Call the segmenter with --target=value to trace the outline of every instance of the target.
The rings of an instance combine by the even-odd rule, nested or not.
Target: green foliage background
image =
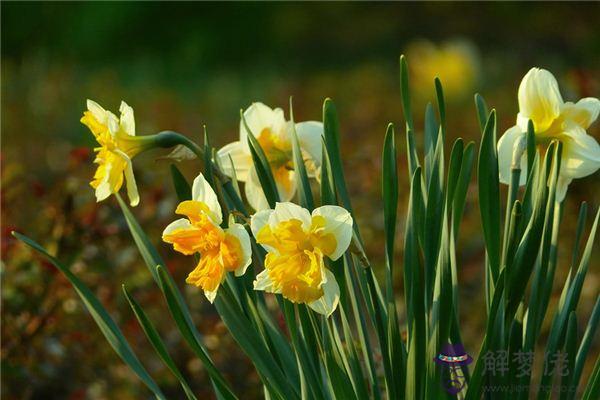
[[[334,98],[340,115],[344,160],[355,209],[374,268],[384,263],[383,220],[380,199],[380,151],[387,123],[402,121],[397,70],[398,55],[419,38],[438,43],[460,38],[476,48],[480,76],[466,94],[448,98],[448,143],[457,137],[480,140],[471,94],[478,90],[498,112],[500,133],[512,125],[517,111],[516,92],[521,77],[533,65],[555,72],[566,100],[600,95],[600,33],[597,22],[599,3],[540,4],[364,3],[20,3],[2,2],[2,386],[5,399],[139,398],[147,394],[130,371],[116,359],[66,281],[7,234],[14,229],[27,233],[65,260],[74,262],[72,269],[93,288],[141,355],[153,354],[120,291],[124,281],[157,323],[165,311],[128,234],[114,199],[97,205],[87,184],[93,172],[90,151],[94,139],[78,121],[88,97],[115,111],[122,98],[135,108],[138,135],[172,128],[198,140],[205,123],[216,147],[236,138],[240,108],[256,100],[284,108],[293,94],[296,120],[320,119],[323,98]],[[484,330],[483,248],[475,190],[469,190],[460,255],[462,325],[467,349],[474,353]],[[172,218],[175,201],[166,162],[154,161],[156,152],[135,160],[142,200],[136,215],[160,249],[176,279],[182,283],[190,263],[157,242],[161,231]],[[253,399],[261,396],[257,375],[228,335],[211,306],[192,288],[188,288],[190,306],[217,364],[237,391]],[[561,235],[565,250],[573,239],[579,200],[589,201],[592,211],[600,205],[599,173],[570,185]],[[201,398],[212,396],[206,375],[168,322],[158,326],[176,361]],[[582,315],[588,316],[600,289],[597,245],[581,303]],[[177,383],[157,360],[141,358],[166,392],[178,393]],[[400,211],[405,209],[409,191],[404,154],[400,155]],[[182,166],[189,179],[197,173],[196,163]],[[567,263],[559,263],[557,282],[564,276]],[[598,138],[598,122],[588,132]],[[409,59],[412,68],[418,68],[420,59]],[[426,102],[414,104],[416,115]],[[558,255],[568,261],[567,250]],[[591,354],[599,354],[597,342]],[[403,210],[398,221],[404,225]]]

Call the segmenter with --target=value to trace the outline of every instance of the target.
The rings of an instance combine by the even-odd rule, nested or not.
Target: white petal
[[[245,146],[241,141],[237,141],[228,144],[221,148],[217,153],[224,173],[230,177],[234,176],[234,171],[232,168],[232,161],[235,169],[235,175],[238,181],[245,182],[248,178],[248,174],[253,165],[252,159],[247,144]]]
[[[93,100],[87,99],[86,104],[88,109],[92,114],[100,123],[105,124],[107,119],[107,111],[97,103]]]
[[[109,197],[112,193],[109,182],[105,180],[97,186],[95,190],[95,194],[97,201],[98,202],[102,201]]]
[[[310,175],[314,175],[321,165],[323,132],[324,132],[322,122],[312,121],[307,121],[305,122],[297,123],[295,127],[298,138],[307,166],[307,170]]]
[[[593,136],[588,135],[582,127],[574,123],[570,123],[563,134],[560,139],[563,144],[563,149],[560,174],[566,178],[581,178],[592,174],[600,168],[600,146]]]
[[[235,272],[235,276],[240,276],[244,274],[247,268],[252,262],[252,255],[251,244],[249,236],[246,230],[242,225],[237,223],[234,223],[229,225],[225,232],[234,236],[239,240],[242,251],[242,261],[239,267],[236,268]]]
[[[248,178],[245,184],[245,192],[246,198],[249,204],[257,211],[271,208],[270,207],[259,181],[258,177],[254,168],[251,168],[248,174]]]
[[[536,133],[544,132],[560,114],[561,109],[563,105],[563,100],[559,90],[558,84],[555,78],[549,71],[538,68],[532,68],[524,77],[519,87],[518,96],[520,114],[532,120],[535,127]]]
[[[564,104],[563,112],[565,119],[569,119],[577,123],[584,129],[586,129],[597,119],[600,112],[600,99],[588,97],[580,100],[575,104],[568,102]]]
[[[308,210],[290,202],[277,202],[275,208],[273,212],[269,218],[269,223],[272,228],[274,228],[281,223],[292,219],[296,219],[302,221],[302,226],[304,230],[309,230],[311,223],[311,216]]]
[[[243,114],[249,129],[257,137],[259,137],[262,131],[266,129],[270,130],[272,134],[280,135],[282,131],[285,132],[286,123],[282,109],[272,109],[264,104],[259,102],[255,102],[245,110]],[[243,121],[240,121],[240,142],[247,147],[247,131]]]
[[[222,214],[220,205],[216,194],[201,172],[194,180],[192,188],[192,199],[198,201],[205,203],[208,207],[212,214],[210,218],[218,225],[222,223]]]
[[[162,236],[168,235],[169,234],[177,230],[184,229],[190,229],[192,226],[189,220],[185,218],[181,218],[174,221],[167,226],[164,230],[162,234]]]
[[[333,234],[336,239],[337,244],[336,248],[332,254],[325,254],[334,261],[341,257],[348,248],[351,242],[353,234],[353,220],[349,212],[342,207],[331,205],[327,205],[315,209],[312,214],[314,216],[322,216],[325,220],[324,232]]]
[[[268,222],[269,218],[273,211],[273,210],[269,209],[265,209],[255,213],[251,218],[251,230],[255,238],[258,234],[258,233]]]
[[[262,272],[257,275],[255,281],[253,282],[253,286],[254,290],[258,290],[265,291],[271,293],[278,293],[281,291],[274,291],[273,284],[270,278],[267,270],[263,270]]]
[[[120,110],[121,116],[120,121],[120,125],[123,131],[127,134],[131,136],[135,136],[135,125],[134,112],[132,108],[123,101],[122,101],[120,105]]]
[[[340,290],[337,282],[332,272],[328,270],[325,270],[326,277],[326,281],[322,286],[324,294],[321,298],[313,302],[306,304],[311,308],[318,313],[329,317],[337,307],[339,300]]]
[[[131,159],[125,156],[126,162],[127,162],[126,167],[124,173],[125,173],[125,177],[127,192],[130,201],[130,205],[133,207],[138,205],[140,200],[135,178],[133,171]]]
[[[568,186],[571,183],[572,179],[564,177],[559,175],[557,182],[556,192],[555,197],[555,201],[557,202],[561,202],[563,201],[565,197],[567,192]]]
[[[219,286],[213,291],[204,291],[204,293],[206,297],[211,304],[213,303],[218,291]]]
[[[511,169],[514,146],[518,139],[524,135],[524,134],[520,127],[515,125],[506,131],[500,138],[497,145],[498,151],[498,159],[499,177],[501,183],[510,184]],[[527,155],[525,151],[521,159],[521,164],[520,185],[525,185],[527,177]]]

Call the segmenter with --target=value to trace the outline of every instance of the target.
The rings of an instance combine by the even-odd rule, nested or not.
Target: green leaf
[[[248,126],[242,111],[241,116],[245,128],[247,132],[247,138],[253,162],[262,188],[269,204],[270,208],[274,209],[276,202],[280,201],[279,193],[272,172],[269,162],[260,144]]]
[[[291,97],[290,99],[290,117],[292,129],[292,146],[294,165],[294,169],[296,176],[298,194],[300,201],[300,205],[312,212],[314,208],[314,203],[311,188],[302,153],[295,126]]]
[[[567,359],[567,363],[562,365],[567,374],[561,377],[560,386],[560,400],[567,400],[572,394],[576,392],[577,387],[573,385],[572,380],[573,376],[572,374],[574,369],[578,338],[577,335],[577,320],[575,312],[573,310],[569,316],[567,327],[566,337],[564,349]]]
[[[193,323],[190,318],[188,309],[182,301],[180,292],[176,287],[171,277],[162,266],[157,265],[156,269],[159,280],[159,285],[162,291],[172,316],[176,323],[180,332],[188,344],[199,358],[202,362],[215,385],[219,390],[224,398],[229,399],[238,399],[231,390],[221,374],[214,365],[204,347]]]
[[[202,342],[201,336],[195,327],[188,308],[180,292],[174,284],[171,276],[166,271],[165,274],[168,278],[169,285],[164,286],[157,272],[156,265],[166,265],[125,203],[118,194],[116,196],[132,236],[146,264],[157,284],[165,296],[171,314],[175,320],[182,335],[186,341],[199,357],[206,367],[209,374],[217,389],[224,398],[229,399],[235,399],[236,397],[228,386],[224,379],[212,362]],[[169,290],[168,297],[165,290]]]
[[[478,167],[478,177],[479,199],[480,209],[486,249],[489,261],[489,267],[492,280],[495,282],[499,274],[500,265],[500,212],[498,160],[496,145],[496,113],[493,109],[488,118],[484,130],[479,152]]]
[[[452,201],[452,216],[454,240],[458,240],[458,236],[460,224],[463,215],[466,199],[468,189],[471,178],[475,154],[475,146],[474,142],[469,142],[465,148],[463,154],[460,172],[454,195]]]
[[[414,131],[414,127],[411,108],[411,98],[409,85],[408,68],[405,56],[401,54],[400,59],[400,87],[401,91],[402,103],[403,114],[406,121],[407,130]]]
[[[166,347],[158,332],[137,301],[130,294],[124,285],[122,285],[123,291],[137,319],[145,334],[160,358],[178,380],[180,383],[188,399],[196,399],[196,398],[188,384],[170,356]]]
[[[446,112],[445,103],[442,85],[440,80],[437,76],[434,80],[435,86],[436,95],[438,106],[440,122],[440,135],[443,141],[445,141],[446,135]]]
[[[577,389],[581,376],[588,354],[596,333],[600,319],[600,297],[597,297],[597,299],[580,345],[576,357],[575,365],[571,377],[570,384]]]
[[[600,210],[598,210],[595,220],[589,235],[587,243],[575,276],[572,281],[572,283],[569,287],[563,304],[558,310],[551,327],[547,344],[547,352],[551,354],[555,352],[561,345],[564,338],[570,313],[576,309],[583,285],[584,280],[588,270],[591,258],[593,246],[600,216]],[[551,393],[548,386],[550,379],[548,376],[543,376],[540,385],[539,398],[544,399],[548,398]]]
[[[387,293],[388,301],[393,300],[392,286],[393,282],[394,246],[396,230],[398,197],[398,177],[394,129],[393,125],[389,124],[386,133],[384,143],[382,159],[382,189],[384,220],[385,239],[386,261],[388,274],[387,281]]]
[[[321,205],[336,205],[337,203],[336,195],[335,184],[333,176],[331,164],[327,150],[324,140],[323,139],[322,154],[321,176],[320,183]]]
[[[433,107],[430,102],[428,103],[425,110],[424,131],[424,155],[425,181],[428,186],[431,178],[432,169],[435,158],[435,151],[440,130],[438,123],[437,123]]]
[[[474,98],[480,130],[483,132],[485,128],[486,123],[489,114],[488,107],[483,97],[478,93],[473,97]]]
[[[295,399],[299,398],[294,388],[287,379],[270,352],[265,343],[246,316],[241,308],[226,285],[222,285],[216,298],[214,304],[224,323],[233,337],[250,359],[261,376],[264,384],[273,392],[286,399]],[[161,278],[166,277],[163,268],[158,267]]]
[[[354,215],[345,181],[342,161],[341,161],[339,124],[336,109],[332,100],[328,98],[325,101],[323,107],[323,114],[324,136],[326,151],[329,158],[330,166],[330,172],[332,173],[339,198],[343,206],[353,215]],[[354,224],[355,231],[359,237],[358,230],[358,225]]]
[[[410,399],[418,399],[423,398],[424,375],[426,336],[425,330],[426,316],[423,302],[425,297],[421,275],[422,265],[418,236],[418,225],[422,219],[418,219],[424,214],[420,211],[422,197],[421,190],[421,170],[418,166],[411,180],[411,191],[407,215],[404,248],[404,279],[405,301],[407,310],[408,339],[405,398]]]
[[[82,282],[66,267],[61,264],[57,259],[46,252],[46,250],[33,240],[17,232],[12,232],[13,236],[39,253],[52,264],[66,277],[82,300],[86,308],[111,346],[117,354],[155,395],[159,399],[167,399],[158,386],[142,365],[113,319],[111,317],[88,287]]]
[[[596,359],[594,368],[584,392],[583,397],[582,395],[582,400],[594,400],[600,398],[600,357]]]
[[[170,167],[171,171],[171,174],[175,190],[179,201],[190,200],[192,197],[191,189],[186,179],[177,167],[172,163]]]

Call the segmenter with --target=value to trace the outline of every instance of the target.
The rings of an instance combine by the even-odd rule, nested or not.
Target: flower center
[[[268,252],[265,262],[265,267],[275,288],[291,301],[299,303],[307,303],[319,299],[323,294],[322,286],[324,268],[323,255],[331,254],[335,249],[337,244],[334,234],[324,232],[325,219],[320,216],[314,216],[309,230],[305,231],[300,220],[292,219],[280,223],[274,228],[266,224],[259,232],[257,236],[257,243],[272,247],[275,251]]]

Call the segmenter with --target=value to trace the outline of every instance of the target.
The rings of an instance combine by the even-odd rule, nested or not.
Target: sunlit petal
[[[593,136],[588,135],[582,127],[574,123],[570,123],[567,127],[560,139],[563,144],[563,149],[561,165],[561,175],[571,179],[584,177],[592,174],[600,168],[600,146]]]
[[[120,110],[121,116],[120,121],[120,125],[122,129],[126,134],[131,136],[135,136],[135,125],[134,112],[132,108],[123,101],[122,101],[120,105]]]
[[[226,145],[218,151],[217,155],[218,155],[223,172],[230,177],[234,177],[234,172],[237,179],[242,182],[247,181],[249,172],[253,165],[251,156],[248,149],[247,144],[237,141]]]
[[[312,214],[314,219],[315,216],[321,216],[324,220],[324,225],[322,228],[322,235],[332,234],[335,238],[336,242],[336,246],[330,254],[325,253],[331,260],[337,260],[348,248],[351,242],[353,234],[353,221],[352,217],[348,211],[341,207],[332,205],[327,205],[315,209]]]
[[[336,309],[339,302],[340,291],[339,286],[332,272],[328,270],[325,270],[326,281],[322,284],[323,296],[318,300],[308,303],[308,306],[316,312],[329,317]]]
[[[568,102],[564,104],[563,113],[565,118],[573,121],[579,125],[584,129],[586,129],[597,119],[600,112],[600,99],[588,97],[580,100],[575,104]]]
[[[518,92],[519,110],[521,115],[532,120],[537,134],[549,128],[555,119],[559,117],[563,103],[563,100],[559,90],[558,84],[555,78],[549,71],[538,68],[532,68],[525,76],[520,84]]]
[[[499,178],[502,183],[506,184],[510,183],[512,160],[513,156],[514,146],[518,139],[525,135],[519,126],[513,126],[504,133],[500,138],[498,142],[498,158]],[[520,180],[519,185],[525,185],[527,177],[527,156],[525,151],[522,156],[520,164],[521,168]]]
[[[289,202],[278,202],[275,207],[274,212],[270,215],[269,222],[270,226],[274,228],[281,223],[290,220],[295,219],[301,221],[303,229],[308,230],[311,225],[311,216],[308,210],[293,203]]]
[[[220,205],[216,194],[212,188],[201,173],[194,180],[192,188],[192,199],[206,204],[211,212],[210,216],[216,224],[221,224],[222,220],[222,214]]]
[[[235,269],[235,275],[239,276],[243,275],[248,267],[252,261],[252,255],[251,244],[249,236],[246,230],[242,225],[237,223],[232,223],[225,231],[226,233],[235,237],[239,241],[241,252],[239,256],[240,263]]]
[[[257,211],[263,210],[269,208],[269,204],[264,193],[259,181],[258,177],[254,168],[252,168],[248,174],[248,178],[245,184],[245,192],[246,198],[249,204]]]

